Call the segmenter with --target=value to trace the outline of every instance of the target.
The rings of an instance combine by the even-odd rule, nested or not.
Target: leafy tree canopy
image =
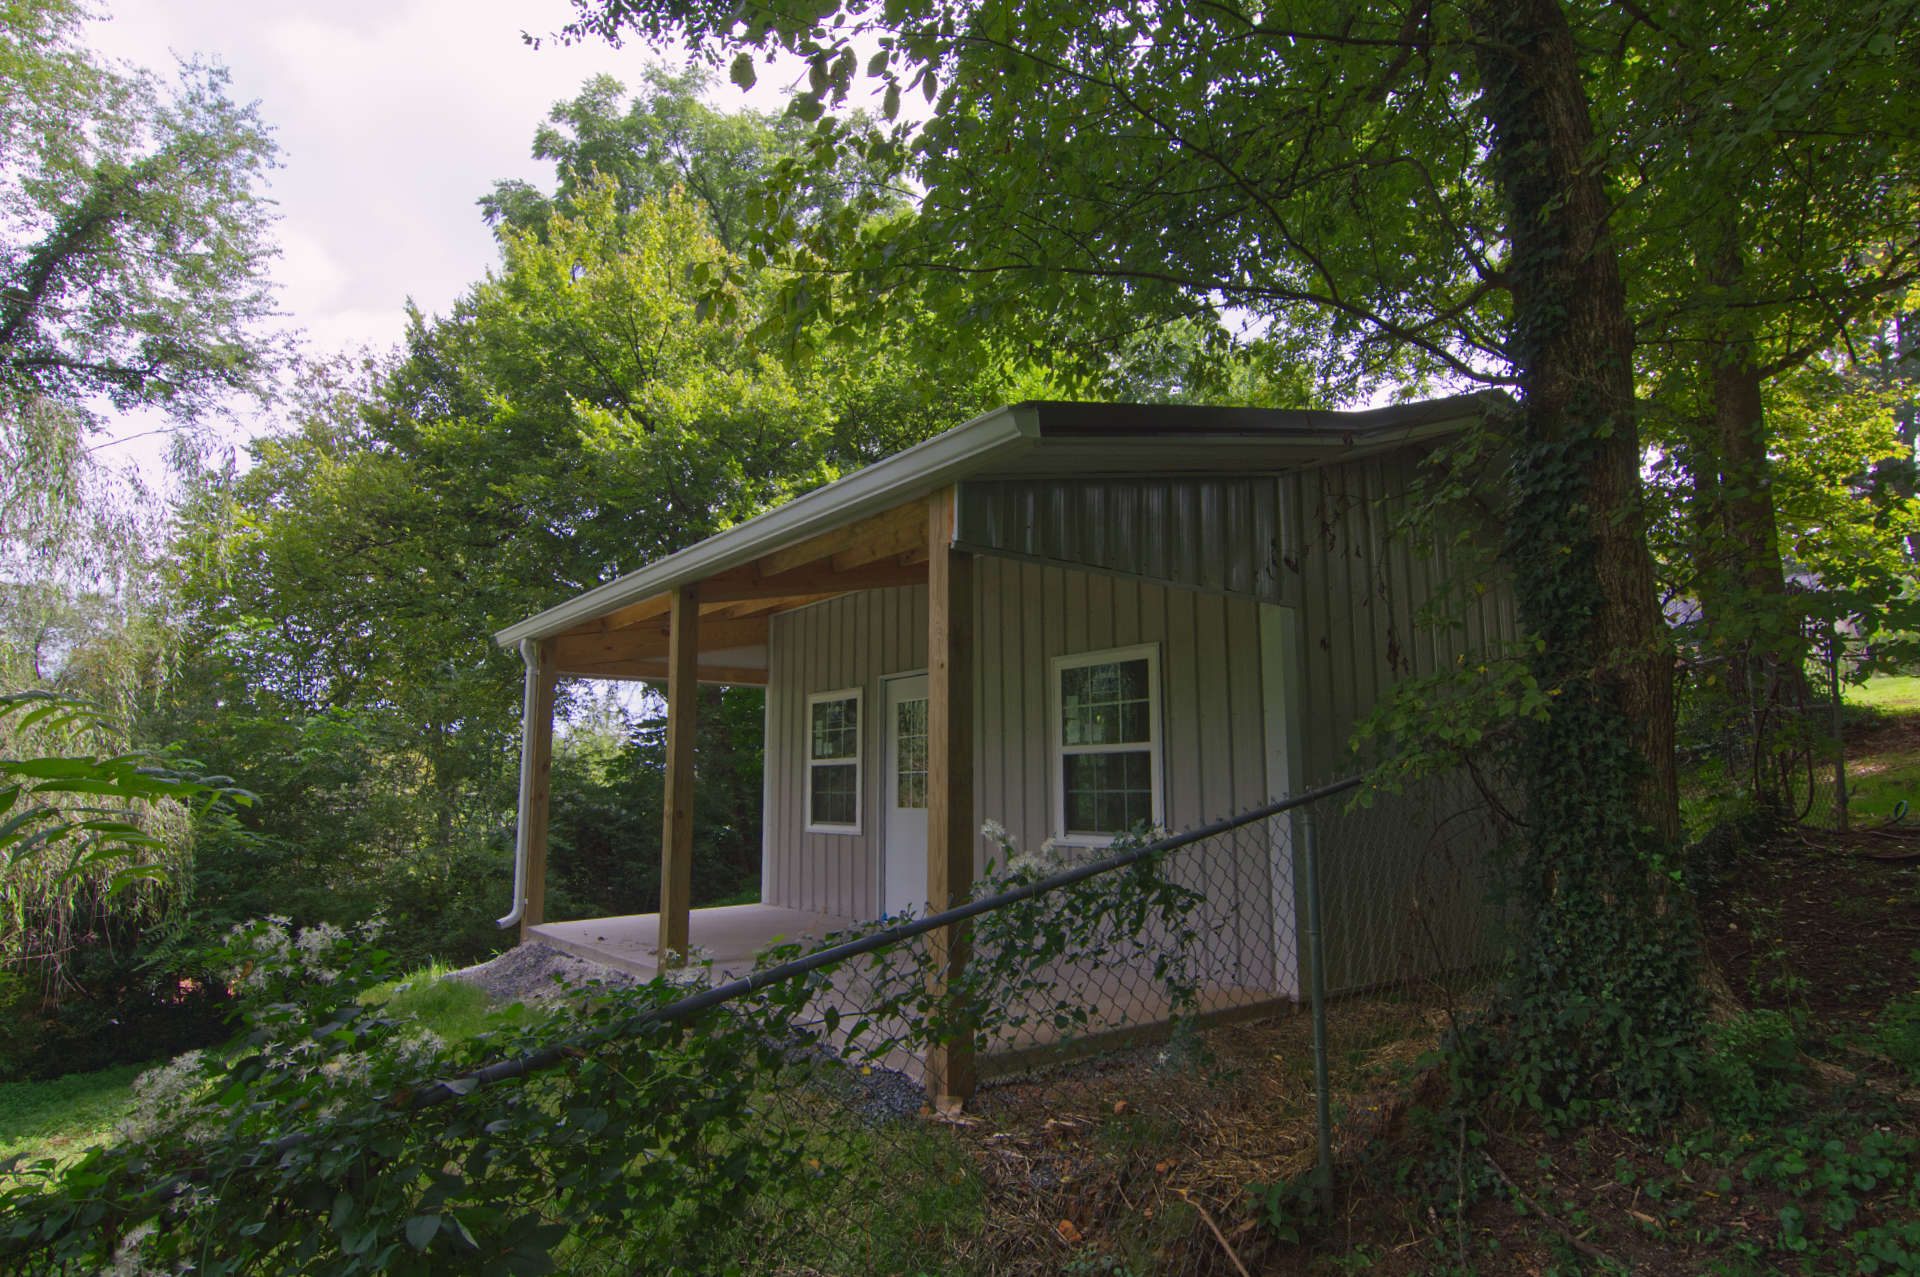
[[[270,315],[268,213],[259,185],[274,159],[274,146],[255,109],[231,102],[223,69],[197,63],[183,64],[171,86],[150,72],[108,65],[75,43],[84,10],[72,0],[22,0],[0,12],[0,230],[0,387],[10,416],[35,397],[78,406],[100,396],[121,409],[150,404],[189,419],[228,392],[253,388],[270,358],[257,326]]]
[[[643,198],[661,198],[679,188],[707,215],[713,235],[727,252],[744,252],[751,244],[755,228],[769,216],[765,202],[771,177],[803,151],[807,126],[790,115],[717,111],[699,99],[711,83],[711,74],[698,67],[676,74],[654,65],[643,73],[642,88],[621,107],[628,88],[607,74],[589,79],[575,98],[556,103],[533,137],[532,156],[555,163],[558,187],[551,197],[523,180],[500,181],[478,202],[490,225],[540,232],[556,211],[578,210],[584,192],[600,179],[614,184],[614,206],[624,214]],[[787,208],[788,215],[810,221],[855,199],[867,206],[898,204],[900,189],[887,183],[888,173],[854,156],[843,155],[827,173],[815,173]]]

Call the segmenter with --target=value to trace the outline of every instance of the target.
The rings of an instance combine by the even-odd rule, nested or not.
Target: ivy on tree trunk
[[[1522,936],[1511,989],[1510,1083],[1524,1099],[1551,1110],[1575,1109],[1595,1092],[1634,1104],[1662,1106],[1676,1098],[1670,1060],[1695,1029],[1694,954],[1686,906],[1663,868],[1679,832],[1673,760],[1672,658],[1657,613],[1640,500],[1632,332],[1609,222],[1610,202],[1592,158],[1594,141],[1573,38],[1558,0],[1502,1],[1471,9],[1494,172],[1509,208],[1514,362],[1523,372],[1520,404],[1512,422],[1513,490],[1508,547],[1522,627],[1540,638],[1533,671],[1551,694],[1546,714],[1528,726],[1518,757],[1527,814],[1527,844],[1512,865]]]

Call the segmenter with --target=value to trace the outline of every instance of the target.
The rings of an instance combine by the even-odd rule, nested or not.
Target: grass
[[[444,1041],[453,1042],[470,1039],[489,1027],[488,1018],[499,1011],[479,986],[444,978],[455,969],[436,960],[402,978],[369,988],[360,995],[361,1003],[385,1003],[390,1013],[414,1018]]]
[[[1920,676],[1875,676],[1862,685],[1842,684],[1842,699],[1845,704],[1868,707],[1886,713],[1920,713]]]
[[[90,1073],[71,1074],[45,1081],[0,1083],[0,1164],[18,1155],[30,1161],[50,1157],[65,1160],[110,1139],[115,1124],[132,1105],[132,1082],[149,1066],[132,1063]]]
[[[154,1064],[127,1064],[91,1073],[69,1074],[49,1081],[0,1083],[0,1164],[16,1156],[34,1160],[50,1157],[65,1160],[112,1138],[114,1125],[133,1107],[133,1081]],[[362,1002],[385,1002],[391,1012],[413,1017],[446,1042],[465,1040],[488,1028],[489,1016],[501,1014],[479,987],[442,978],[452,969],[437,961],[398,980],[371,988],[361,995]],[[510,1017],[524,1012],[516,1005],[504,1011]]]
[[[1920,822],[1920,745],[1890,742],[1878,750],[1851,752],[1847,764],[1848,807],[1850,819],[1857,824],[1876,824],[1901,815],[1905,821]],[[1866,712],[1870,724],[1920,713],[1920,676],[1879,676],[1861,685],[1843,687],[1843,701],[1849,708]],[[1902,803],[1912,805],[1912,813],[1902,812]]]

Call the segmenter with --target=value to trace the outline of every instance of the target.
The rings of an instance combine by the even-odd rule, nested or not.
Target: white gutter
[[[533,788],[535,716],[539,706],[541,677],[538,639],[527,638],[520,641],[519,648],[525,667],[525,688],[523,702],[522,758],[520,763],[512,906],[508,914],[497,920],[497,926],[503,929],[517,924],[523,915],[526,901],[526,870],[529,853],[529,816],[530,796]]]
[[[1027,405],[997,410],[853,473],[675,553],[493,634],[498,645],[508,648],[527,639],[549,637],[626,605],[738,566],[795,542],[884,510],[1032,449],[1039,441],[1038,413]]]

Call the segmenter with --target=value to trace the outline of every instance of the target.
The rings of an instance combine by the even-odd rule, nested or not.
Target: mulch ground
[[[1920,827],[1881,827],[1848,832],[1793,831],[1762,851],[1742,857],[1737,874],[1702,902],[1702,926],[1709,956],[1732,988],[1749,1006],[1804,1012],[1822,1036],[1863,1028],[1893,996],[1913,990],[1920,979]]]
[[[1458,1130],[1454,1149],[1416,1168],[1398,1158],[1435,1140],[1407,1131],[1410,1091],[1424,1085],[1414,1063],[1448,1024],[1445,1011],[1388,1000],[1338,1003],[1333,1015],[1340,1184],[1333,1211],[1294,1240],[1275,1236],[1261,1217],[1258,1187],[1299,1177],[1315,1163],[1309,1019],[1303,1015],[1208,1030],[1182,1046],[1142,1048],[985,1087],[959,1130],[988,1184],[993,1232],[969,1258],[981,1273],[1173,1274],[1180,1277],[1361,1271],[1387,1273],[1754,1272],[1830,1270],[1786,1248],[1780,1219],[1795,1199],[1742,1176],[1745,1154],[1739,1143],[1704,1154],[1679,1148],[1704,1115],[1684,1114],[1666,1130],[1642,1137],[1604,1129],[1556,1138],[1536,1128]],[[1889,1062],[1849,1047],[1892,997],[1915,989],[1920,971],[1920,829],[1880,828],[1837,834],[1796,831],[1746,855],[1701,907],[1707,954],[1737,1004],[1794,1012],[1821,1058],[1807,1060],[1808,1110],[1871,1112],[1877,1125],[1920,1136],[1920,1092]],[[1488,1188],[1468,1210],[1449,1218],[1425,1204],[1420,1179],[1475,1181]],[[1863,1194],[1857,1226],[1883,1221],[1872,1193]]]

